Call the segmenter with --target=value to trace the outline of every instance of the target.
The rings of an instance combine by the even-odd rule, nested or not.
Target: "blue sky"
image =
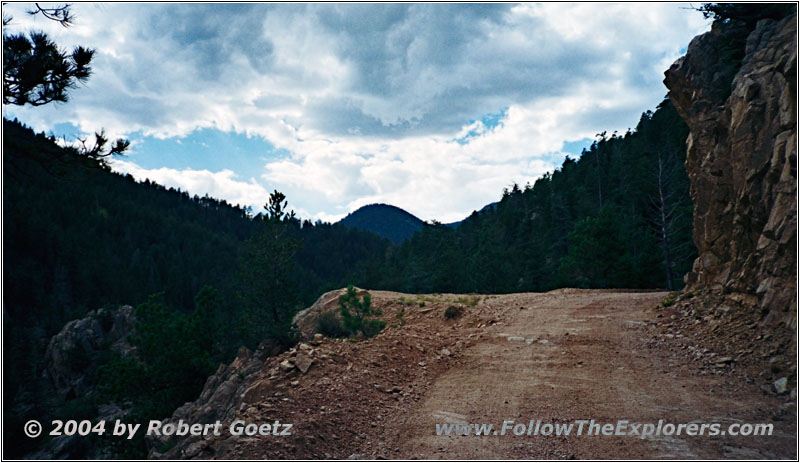
[[[274,188],[284,192],[301,217],[334,221],[366,203],[385,202],[401,207],[426,220],[455,221],[499,198],[504,186],[532,181],[561,164],[565,155],[578,155],[599,132],[634,128],[642,112],[654,108],[664,96],[663,73],[684,51],[690,40],[710,27],[700,14],[681,4],[284,4],[133,4],[75,3],[76,24],[68,30],[41,18],[27,17],[25,4],[9,4],[3,9],[15,17],[7,32],[43,29],[64,48],[80,44],[97,49],[91,80],[72,91],[69,103],[33,108],[4,106],[3,112],[36,128],[70,139],[104,128],[109,135],[126,137],[133,141],[129,155],[114,162],[114,169],[201,195],[206,194],[258,208]]]

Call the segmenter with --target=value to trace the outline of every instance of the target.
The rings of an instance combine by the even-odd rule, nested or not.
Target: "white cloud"
[[[242,181],[235,176],[236,166],[224,171],[144,169],[128,162],[117,165],[160,182],[246,204],[263,204],[265,191],[284,190],[298,212],[312,218],[338,218],[360,205],[373,202],[389,202],[427,219],[456,220],[498,198],[504,185],[532,180],[555,166],[550,161],[565,141],[593,138],[596,133],[634,127],[641,112],[655,107],[666,92],[661,75],[692,37],[708,27],[701,15],[678,4],[623,4],[557,3],[510,5],[452,4],[281,4],[275,5],[115,4],[76,4],[77,23],[66,30],[40,18],[34,22],[65,48],[80,44],[97,48],[93,75],[86,87],[73,90],[71,103],[37,108],[3,108],[40,131],[68,121],[89,133],[103,126],[114,137],[135,132],[160,137],[186,136],[201,127],[261,136],[290,156],[265,162],[264,172],[247,172],[256,180]],[[500,126],[488,127],[478,119],[507,108]],[[15,11],[20,30],[28,29],[35,20]],[[466,144],[453,141],[471,132]]]
[[[139,181],[149,180],[168,187],[179,189],[193,195],[203,196],[207,194],[212,197],[225,200],[234,205],[247,206],[252,207],[254,212],[259,212],[265,203],[269,193],[265,188],[253,179],[246,181],[239,180],[234,172],[226,169],[218,172],[188,169],[180,170],[167,168],[145,169],[131,162],[117,159],[112,161],[112,166],[115,171],[131,175]]]

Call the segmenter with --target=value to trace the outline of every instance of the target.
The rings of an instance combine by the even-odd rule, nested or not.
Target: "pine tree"
[[[295,255],[300,246],[299,242],[290,234],[290,229],[298,224],[293,211],[289,213],[284,212],[287,204],[284,194],[274,191],[265,207],[267,215],[262,217],[263,226],[261,231],[246,243],[246,254],[240,279],[242,286],[240,294],[245,305],[243,316],[239,323],[246,346],[254,347],[266,337],[272,337],[287,345],[292,343],[291,318],[299,300],[295,283],[298,270],[296,266]]]

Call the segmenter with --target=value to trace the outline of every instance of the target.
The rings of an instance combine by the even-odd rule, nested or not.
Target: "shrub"
[[[119,402],[123,402],[135,398],[143,392],[148,390],[147,372],[144,366],[138,361],[132,358],[123,358],[119,354],[115,354],[111,360],[97,368],[98,384],[98,392],[99,396],[102,401],[111,400]]]
[[[444,315],[446,319],[453,319],[459,316],[463,313],[463,308],[462,308],[458,306],[450,306],[445,310]]]
[[[205,332],[198,330],[205,324],[193,322],[194,314],[186,314],[170,309],[163,300],[162,294],[149,296],[147,301],[136,308],[135,334],[128,338],[136,348],[136,359],[117,356],[98,368],[98,391],[101,396],[110,397],[120,402],[130,401],[132,405],[131,415],[154,416],[167,416],[182,404],[197,397],[209,375],[213,373],[215,364],[211,356],[212,344],[206,339]]]
[[[315,323],[317,332],[331,338],[342,338],[347,337],[349,333],[342,324],[341,320],[332,312],[323,312],[316,318]]]
[[[737,20],[745,22],[748,26],[753,27],[761,19],[767,18],[776,19],[781,19],[790,15],[796,11],[796,5],[790,3],[784,4],[730,3],[704,3],[698,10],[703,14],[704,18],[725,22],[731,20]]]
[[[372,337],[380,333],[380,331],[384,329],[386,325],[385,321],[378,319],[365,320],[362,326],[362,332],[365,337]]]
[[[668,297],[661,302],[662,307],[669,307],[675,304],[676,300],[672,297]]]
[[[345,330],[352,334],[362,333],[366,337],[371,337],[379,333],[385,326],[385,322],[376,319],[368,320],[367,317],[374,315],[379,315],[383,312],[371,309],[371,296],[366,293],[360,301],[353,285],[349,285],[345,293],[339,299],[340,312],[342,317],[342,322]]]

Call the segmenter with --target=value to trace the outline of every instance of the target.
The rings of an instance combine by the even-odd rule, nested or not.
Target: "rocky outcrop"
[[[103,353],[110,350],[124,357],[135,355],[135,349],[128,341],[129,335],[133,333],[135,325],[134,308],[126,305],[113,309],[102,308],[88,313],[86,317],[70,321],[50,340],[45,355],[45,368],[44,375],[49,379],[56,397],[63,403],[88,396],[95,392],[97,386],[95,373]],[[27,455],[26,459],[44,460],[65,459],[109,459],[114,457],[112,449],[78,434],[70,435],[64,434],[51,439],[35,452]],[[117,403],[105,403],[97,405],[97,414],[94,418],[94,422],[105,421],[110,422],[125,415],[127,411]]]
[[[297,313],[293,318],[292,323],[298,327],[299,336],[301,340],[307,340],[311,339],[316,331],[316,320],[319,315],[324,312],[339,311],[339,298],[346,293],[346,289],[340,289],[324,293],[312,306]],[[361,298],[369,293],[362,289],[356,288],[357,297]]]
[[[292,323],[297,326],[299,335],[301,339],[306,340],[311,338],[315,331],[315,323],[316,319],[322,312],[335,310],[338,305],[338,300],[341,295],[345,294],[345,290],[340,289],[327,292],[318,298],[312,306],[298,312],[293,318]]]
[[[260,370],[263,364],[263,350],[254,356],[247,348],[241,347],[234,361],[227,365],[220,365],[216,373],[208,378],[200,396],[195,402],[186,403],[175,411],[172,417],[164,422],[177,423],[181,421],[189,423],[213,423],[217,420],[223,421],[229,420],[238,409],[239,404],[246,391],[244,390],[249,384],[250,376]],[[147,436],[149,458],[191,458],[195,455],[196,442],[203,439],[191,439],[187,440],[174,436]],[[179,441],[182,445],[176,446]]]
[[[686,55],[674,63],[665,75],[670,98],[690,129],[687,145],[686,169],[691,182],[691,194],[694,205],[694,241],[700,254],[686,278],[688,291],[709,290],[756,309],[761,325],[797,330],[796,288],[797,186],[796,82],[797,78],[797,15],[782,20],[762,19],[752,29],[737,21],[717,21],[710,32],[695,38],[688,47]]]
[[[222,364],[214,374],[208,378],[198,399],[193,402],[187,402],[176,410],[170,418],[162,421],[163,424],[196,423],[213,423],[217,422],[229,424],[232,419],[246,409],[272,395],[279,387],[276,380],[290,372],[305,374],[313,363],[314,351],[304,343],[275,358],[284,350],[277,342],[265,341],[253,353],[244,347],[240,348],[235,359],[229,365]],[[164,458],[171,459],[198,458],[211,456],[204,453],[208,445],[207,436],[150,435],[146,437],[150,459]]]
[[[77,397],[81,397],[92,391],[95,385],[91,382],[89,372],[95,369],[94,360],[98,352],[109,349],[125,356],[131,355],[134,349],[128,342],[128,335],[133,331],[135,323],[133,307],[125,305],[113,310],[104,308],[89,312],[85,318],[70,321],[50,340],[45,355],[45,374],[50,380],[60,400],[67,400]]]

